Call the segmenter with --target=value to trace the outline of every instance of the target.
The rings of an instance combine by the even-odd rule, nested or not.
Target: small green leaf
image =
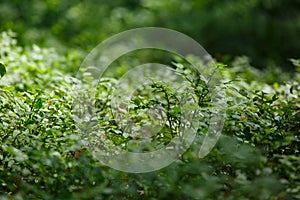
[[[40,97],[37,101],[37,104],[36,104],[38,108],[38,109],[42,108],[43,104],[42,99]]]
[[[175,115],[180,114],[181,111],[180,107],[176,106],[175,106],[173,110],[174,110],[174,113]]]
[[[6,73],[6,68],[4,64],[2,63],[0,63],[0,78],[2,78]]]
[[[136,98],[134,99],[133,100],[134,104],[138,106],[140,106],[142,102],[140,98]]]

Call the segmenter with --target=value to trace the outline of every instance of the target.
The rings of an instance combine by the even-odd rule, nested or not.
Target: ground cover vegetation
[[[0,199],[300,199],[300,137],[300,109],[299,10],[299,2],[290,0],[214,1],[180,1],[174,0],[150,1],[146,0],[118,1],[71,0],[67,1],[5,0],[0,2],[0,171]],[[79,68],[87,53],[101,41],[113,34],[124,30],[144,26],[160,26],[177,30],[193,37],[212,54],[220,77],[219,84],[213,89],[225,92],[224,101],[226,112],[226,118],[220,139],[208,155],[200,160],[198,153],[209,126],[209,118],[215,110],[209,95],[214,92],[208,86],[208,80],[192,68],[189,61],[201,65],[199,58],[189,56],[185,58],[152,50],[132,52],[113,63],[105,78],[101,79],[94,88],[76,76]],[[192,105],[202,113],[197,116],[198,131],[195,140],[185,153],[179,155],[178,160],[167,167],[153,172],[137,174],[118,171],[101,164],[92,151],[86,144],[84,133],[89,133],[90,144],[107,149],[122,150],[133,152],[148,152],[161,148],[178,136],[183,110],[179,101],[181,96],[192,96],[197,103]],[[126,129],[126,122],[116,121],[110,106],[119,79],[128,70],[140,64],[154,61],[168,65],[183,78],[188,86],[186,90],[176,90],[163,80],[151,80],[153,84],[141,85],[130,99],[128,110],[123,113],[135,123],[132,129]],[[80,121],[78,113],[74,114],[74,86],[80,84],[97,95],[92,99],[97,119],[93,124]],[[153,120],[151,113],[146,111],[151,107],[165,112],[159,116],[164,125],[156,135],[140,134],[141,127],[160,122]]]
[[[167,199],[171,197],[178,199],[182,198],[229,199],[291,199],[299,198],[299,141],[299,78],[283,83],[266,84],[262,78],[267,78],[270,74],[258,71],[250,66],[245,58],[238,58],[232,68],[223,67],[221,71],[227,95],[226,102],[228,109],[222,137],[210,154],[202,160],[198,158],[197,153],[206,129],[208,128],[207,117],[199,118],[201,129],[194,144],[176,162],[161,170],[144,174],[130,174],[116,171],[102,165],[94,158],[92,153],[84,147],[78,130],[75,125],[72,113],[72,98],[70,91],[77,80],[70,69],[77,67],[81,58],[79,54],[72,52],[66,56],[62,56],[53,49],[41,48],[35,45],[23,48],[18,45],[13,33],[4,31],[1,35],[1,97],[1,121],[0,125],[1,139],[0,156],[1,160],[0,175],[2,197],[12,199],[34,198],[49,199],[67,199],[138,198],[156,198]],[[109,111],[109,102],[117,79],[110,77],[102,80],[99,84],[99,94],[98,103],[100,119],[99,123],[103,134],[99,136],[99,141],[105,141],[107,146],[123,144],[128,151],[150,151],[169,141],[176,132],[176,127],[181,110],[177,106],[173,91],[164,82],[156,82],[144,88],[141,93],[132,99],[132,108],[129,113],[137,123],[143,123],[142,110],[155,102],[168,109],[166,113],[170,122],[156,137],[149,137],[144,146],[135,142],[144,138],[130,137],[116,127]],[[206,99],[205,81],[195,81],[191,82],[190,87],[199,100],[203,115],[209,116],[209,99]],[[178,72],[195,78],[199,78],[179,60],[174,59],[174,66]],[[237,72],[246,77],[251,76],[251,80],[236,77]],[[166,100],[166,96],[173,100],[167,101],[157,101],[158,97]],[[293,60],[294,64],[299,66],[299,61]],[[157,93],[156,97],[148,94],[155,94],[154,88]]]

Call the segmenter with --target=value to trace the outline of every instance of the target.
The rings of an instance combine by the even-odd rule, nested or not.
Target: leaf
[[[174,110],[174,113],[175,115],[180,114],[181,111],[180,107],[176,106],[175,106],[173,110]]]
[[[300,67],[300,59],[290,59],[290,60],[294,66],[299,67]]]
[[[133,101],[135,105],[140,106],[142,102],[140,98],[135,98]]]
[[[42,99],[40,97],[37,101],[36,106],[37,104],[38,109],[42,108],[43,104]]]
[[[0,78],[2,78],[6,73],[6,68],[4,64],[2,63],[0,63]]]

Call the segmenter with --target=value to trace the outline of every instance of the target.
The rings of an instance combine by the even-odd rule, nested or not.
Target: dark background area
[[[185,33],[198,41],[211,54],[220,61],[230,63],[235,56],[245,55],[249,57],[251,64],[258,68],[272,67],[279,66],[287,71],[294,70],[288,59],[292,58],[299,58],[300,48],[300,1],[296,0],[197,0],[184,1],[176,0],[162,0],[158,1],[146,0],[130,0],[126,1],[120,0],[109,1],[105,0],[70,0],[66,1],[52,0],[1,0],[0,5],[0,31],[11,30],[17,33],[21,45],[31,44],[35,43],[39,45],[55,47],[63,51],[73,48],[88,52],[100,42],[106,38],[121,31],[127,30],[132,28],[148,26],[157,26],[169,28]]]

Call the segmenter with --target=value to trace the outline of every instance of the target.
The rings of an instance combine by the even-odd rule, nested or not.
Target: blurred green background
[[[288,59],[293,58],[299,58],[300,48],[300,0],[191,0],[187,1],[175,0],[110,0],[70,0],[66,1],[52,0],[0,0],[0,31],[11,29],[18,34],[19,41],[23,45],[36,43],[41,46],[51,46],[66,52],[69,48],[78,49],[88,52],[100,42],[106,38],[121,31],[137,27],[152,26],[157,26],[169,28],[185,33],[198,41],[211,54],[220,61],[230,63],[235,56],[247,55],[250,59],[250,63],[258,68],[279,66],[286,70],[294,70]]]

